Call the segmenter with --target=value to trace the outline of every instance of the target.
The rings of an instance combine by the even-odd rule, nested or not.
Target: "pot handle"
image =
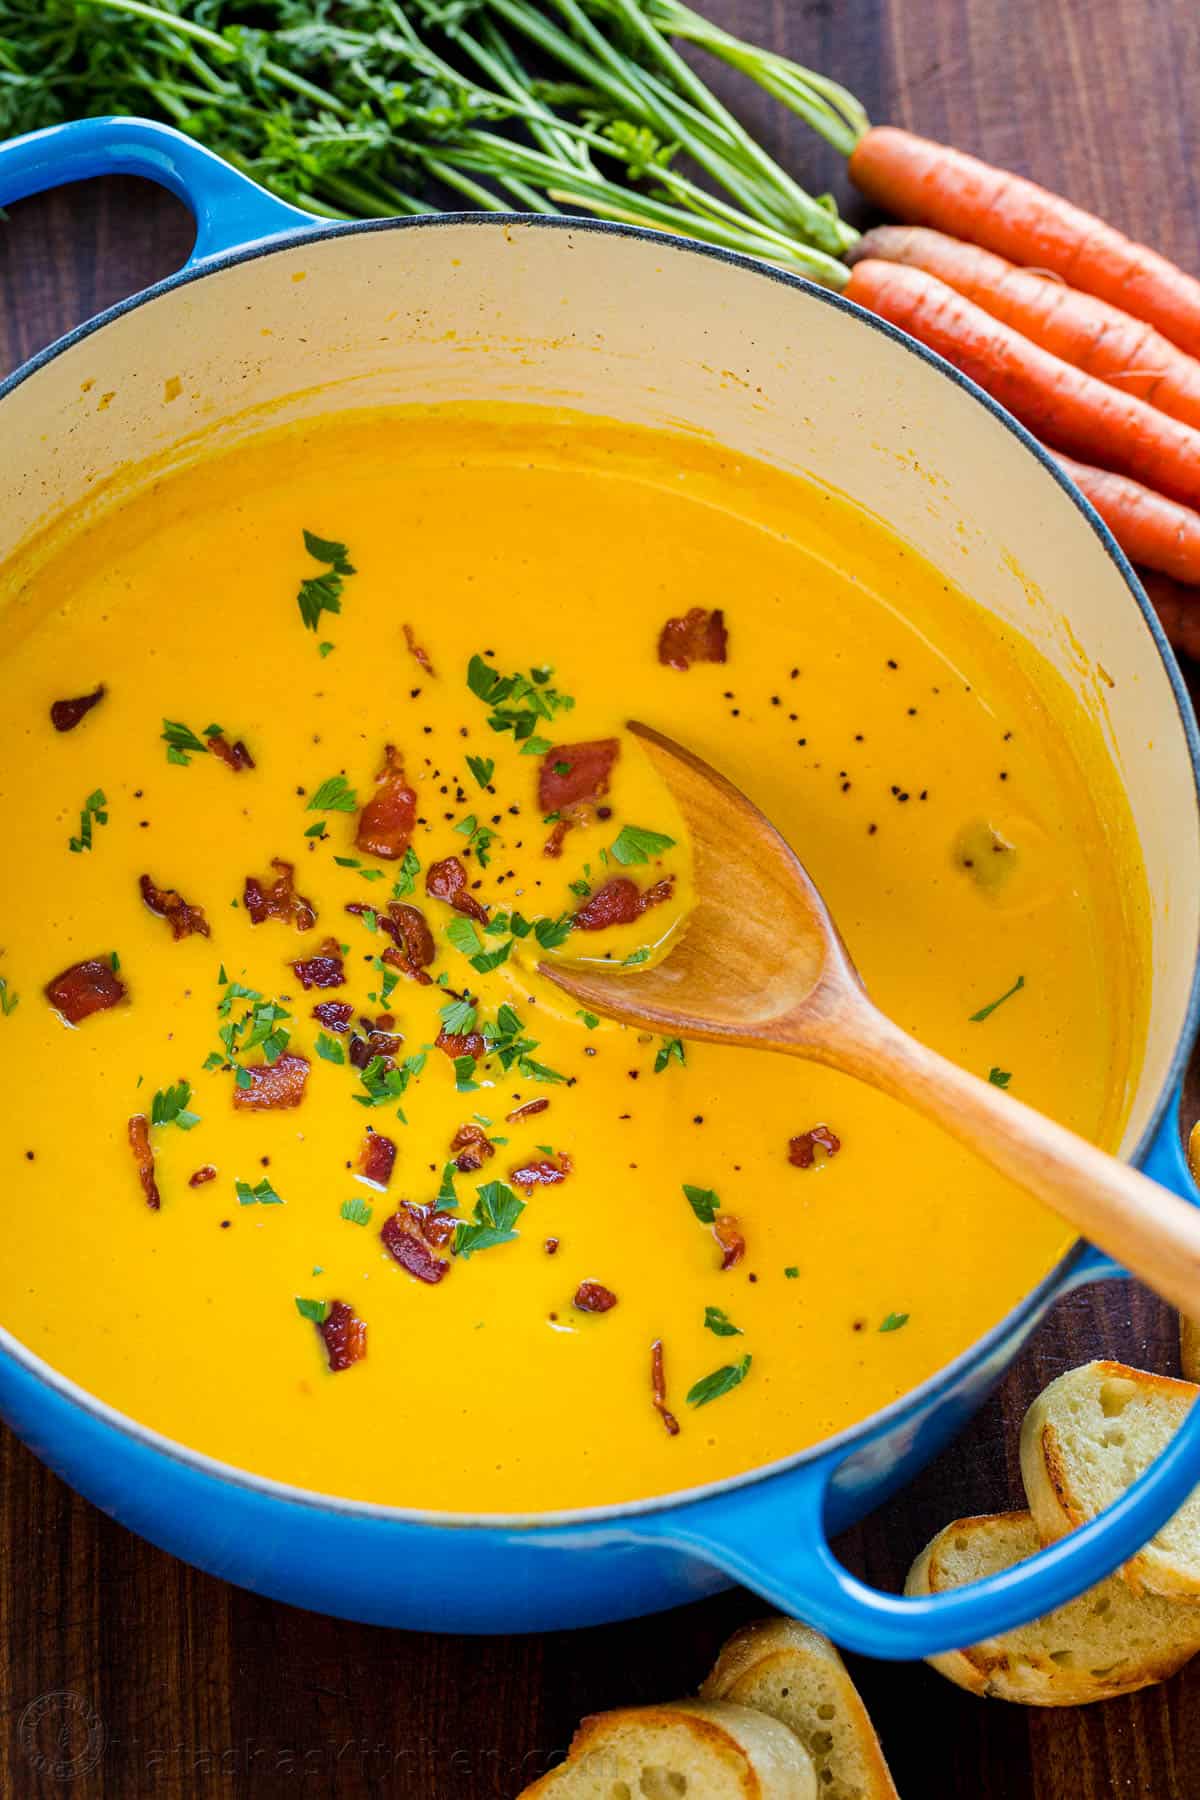
[[[966,1646],[1042,1616],[1090,1588],[1135,1554],[1181,1506],[1200,1481],[1200,1405],[1194,1405],[1174,1438],[1146,1472],[1102,1514],[1028,1560],[998,1574],[937,1595],[910,1598],[876,1590],[849,1572],[834,1554],[824,1529],[828,1491],[839,1466],[852,1452],[834,1452],[801,1469],[644,1520],[659,1540],[698,1556],[758,1592],[783,1611],[819,1628],[843,1647],[877,1658],[908,1660]],[[1195,1204],[1198,1198],[1179,1140],[1177,1095],[1157,1132],[1144,1162],[1148,1174]],[[1101,1266],[1096,1275],[1120,1273],[1114,1265]]]
[[[196,221],[196,240],[185,267],[191,267],[221,253],[265,238],[313,226],[316,217],[280,200],[188,136],[165,124],[131,117],[88,118],[46,128],[0,144],[0,206],[67,183],[103,175],[128,174],[152,179],[186,202]]]

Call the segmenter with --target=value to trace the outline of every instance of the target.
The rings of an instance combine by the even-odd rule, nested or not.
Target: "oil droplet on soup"
[[[127,484],[82,527],[69,520],[4,569],[0,738],[0,1064],[9,1120],[0,1150],[6,1213],[0,1319],[52,1365],[134,1418],[230,1463],[319,1490],[419,1506],[502,1511],[603,1503],[690,1486],[786,1455],[888,1403],[962,1349],[1010,1308],[1066,1247],[1060,1222],[903,1108],[831,1072],[769,1055],[652,1039],[577,1010],[535,973],[545,954],[637,962],[667,951],[691,904],[689,852],[676,811],[623,728],[631,716],[657,725],[730,774],[801,849],[878,1003],[936,1048],[1103,1144],[1117,1141],[1141,1044],[1145,898],[1129,815],[1097,729],[1052,671],[879,523],[828,491],[699,442],[591,419],[501,407],[370,412],[273,432]]]

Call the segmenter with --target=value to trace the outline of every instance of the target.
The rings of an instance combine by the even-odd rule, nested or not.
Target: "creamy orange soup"
[[[769,1055],[649,1039],[579,1011],[535,971],[542,955],[655,958],[686,925],[690,859],[679,818],[623,728],[637,716],[685,741],[741,784],[802,850],[879,1004],[926,1042],[1106,1146],[1117,1142],[1140,1047],[1145,905],[1131,822],[1097,727],[1046,665],[871,517],[826,490],[685,438],[532,410],[367,413],[271,433],[140,481],[4,570],[0,736],[0,1067],[5,1095],[1,1322],[54,1366],[138,1421],[241,1467],[338,1495],[459,1510],[523,1511],[614,1501],[687,1487],[787,1455],[902,1395],[1002,1316],[1066,1247],[1060,1222],[905,1109],[831,1072]]]

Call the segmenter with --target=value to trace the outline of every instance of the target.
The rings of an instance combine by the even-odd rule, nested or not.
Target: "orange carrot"
[[[1181,585],[1167,577],[1149,570],[1137,570],[1138,574],[1169,639],[1176,649],[1194,658],[1200,658],[1200,590]]]
[[[1122,475],[1085,465],[1059,453],[1050,453],[1093,505],[1131,561],[1200,588],[1200,514]]]
[[[929,225],[992,250],[1014,262],[1051,271],[1078,289],[1094,294],[1153,325],[1171,341],[1193,354],[1200,355],[1200,282],[1157,253],[1133,241],[1099,219],[1024,178],[997,169],[967,155],[896,128],[876,126],[863,136],[850,157],[849,170],[860,189],[874,202],[907,222]]]
[[[985,249],[919,226],[882,226],[867,233],[848,255],[851,263],[871,257],[923,269],[1060,359],[1192,426],[1200,427],[1200,362],[1179,349],[1154,328],[1100,299],[1011,263]]]
[[[1088,462],[1111,467],[1185,503],[1200,506],[1200,432],[1100,382],[1035,345],[924,271],[869,259],[854,266],[845,294],[943,355],[1052,446]]]

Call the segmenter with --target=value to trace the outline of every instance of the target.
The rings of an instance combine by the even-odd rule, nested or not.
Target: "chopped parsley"
[[[303,535],[305,547],[315,561],[329,565],[323,574],[303,579],[297,596],[300,613],[305,627],[316,632],[322,613],[340,614],[344,579],[357,573],[349,561],[346,545],[323,538],[305,529]]]
[[[878,1328],[880,1332],[890,1332],[900,1329],[909,1321],[910,1314],[891,1312],[884,1319]]]
[[[265,1062],[272,1064],[282,1055],[290,1040],[290,1031],[285,1022],[293,1016],[280,1002],[266,999],[261,993],[239,982],[227,980],[223,965],[218,976],[226,990],[217,1005],[218,1018],[223,1021],[218,1027],[218,1036],[223,1046],[223,1053],[213,1052],[205,1059],[204,1068],[211,1069],[231,1064],[237,1069],[237,1085],[243,1089],[249,1087],[251,1079],[248,1071],[239,1066],[239,1058],[261,1046]],[[237,1020],[232,1015],[234,1001],[250,1002]]]
[[[406,850],[393,884],[392,897],[396,899],[402,899],[414,892],[416,879],[421,867],[420,859],[410,845]]]
[[[564,913],[556,919],[545,917],[537,919],[534,923],[534,934],[540,946],[547,950],[559,947],[566,942],[573,928],[573,914]]]
[[[350,813],[358,810],[357,796],[344,775],[338,774],[323,781],[309,800],[306,810],[317,811],[334,811]]]
[[[665,850],[675,847],[675,840],[669,836],[632,825],[624,825],[610,849],[610,853],[616,861],[626,866],[645,864]]]
[[[698,1221],[706,1225],[712,1224],[720,1209],[720,1201],[715,1191],[683,1183],[683,1191]]]
[[[654,1073],[660,1073],[666,1070],[672,1060],[676,1061],[682,1066],[686,1066],[686,1055],[683,1043],[678,1037],[671,1039],[663,1039],[661,1046],[656,1055],[654,1066]]]
[[[724,1337],[743,1334],[740,1328],[735,1325],[721,1308],[706,1306],[703,1325],[717,1336]]]
[[[360,1226],[365,1226],[369,1224],[373,1215],[373,1207],[358,1197],[354,1197],[343,1202],[339,1210],[342,1219]]]
[[[475,1029],[477,1011],[475,1003],[468,998],[452,1001],[438,1011],[445,1033],[456,1036],[467,1036]]]
[[[514,1228],[526,1205],[506,1183],[492,1181],[477,1187],[477,1198],[470,1222],[460,1221],[456,1226],[452,1248],[455,1255],[468,1259],[473,1253],[512,1241],[519,1235]]]
[[[465,1054],[454,1058],[454,1067],[456,1090],[461,1093],[478,1092],[480,1084],[474,1079],[476,1070],[476,1060],[471,1054]]]
[[[108,820],[106,797],[103,790],[96,789],[88,796],[80,813],[80,832],[78,837],[72,836],[69,840],[69,849],[72,853],[91,852],[93,841],[93,822],[100,825],[106,824]]]
[[[329,653],[334,650],[335,644],[331,641],[326,640],[319,643],[318,648],[319,655],[323,658],[327,657]]]
[[[486,868],[491,861],[490,849],[497,835],[490,827],[477,821],[476,817],[472,814],[454,826],[455,833],[466,837],[468,841],[466,847],[468,851],[473,850],[481,866]]]
[[[793,1280],[799,1278],[799,1267],[795,1265],[785,1266],[783,1273],[786,1279]]]
[[[532,1052],[538,1048],[538,1041],[524,1036],[524,1024],[510,1003],[505,1002],[498,1009],[494,1026],[485,1031],[489,1052],[495,1054],[503,1070],[507,1071],[515,1064],[519,1072],[528,1078],[551,1083],[564,1083],[567,1078],[559,1072],[533,1059]]]
[[[991,1067],[987,1078],[990,1083],[1002,1089],[1007,1089],[1012,1077],[1011,1072],[1003,1070],[997,1067]]]
[[[271,1205],[283,1204],[282,1198],[272,1186],[269,1178],[264,1177],[254,1187],[239,1179],[234,1182],[239,1203],[244,1206],[256,1204]]]
[[[435,1207],[440,1210],[453,1210],[458,1208],[458,1200],[454,1183],[458,1165],[453,1161],[447,1161],[443,1168],[440,1187],[435,1200]]]
[[[494,731],[511,733],[524,754],[544,754],[550,747],[549,741],[536,734],[537,722],[551,720],[557,712],[573,709],[574,699],[549,685],[553,670],[549,668],[532,668],[528,674],[502,676],[479,655],[473,655],[468,665],[467,682],[472,693],[492,709],[488,722]]]
[[[493,759],[469,755],[466,760],[471,773],[481,789],[486,790],[491,782],[495,768],[495,763]]]
[[[336,1039],[329,1034],[322,1030],[317,1037],[315,1046],[317,1054],[320,1058],[334,1064],[344,1065],[346,1060],[346,1054],[344,1046]]]
[[[600,1022],[598,1017],[594,1014],[580,1008],[575,1015],[581,1019],[585,1026],[589,1031],[597,1028]]]
[[[192,1093],[190,1084],[185,1080],[154,1094],[151,1107],[151,1125],[169,1125],[173,1123],[187,1132],[200,1122],[200,1115],[188,1110]]]
[[[185,723],[164,718],[161,739],[167,743],[167,762],[188,767],[192,754],[210,754],[208,744],[195,734]],[[204,730],[204,739],[225,735],[222,726],[211,722]]]
[[[0,976],[0,1016],[9,1017],[14,1011],[19,1003],[20,995],[15,991],[11,991],[6,977]]]
[[[650,950],[646,947],[640,947],[622,960],[622,966],[635,966],[643,964],[649,960]]]
[[[365,1093],[352,1095],[355,1101],[365,1107],[378,1107],[400,1099],[406,1091],[411,1075],[408,1064],[388,1067],[389,1059],[381,1055],[374,1055],[358,1076]],[[403,1110],[397,1107],[397,1115],[403,1119]]]
[[[1013,986],[998,998],[981,1009],[970,1017],[968,1022],[983,1022],[1000,1006],[1025,986],[1025,979],[1022,974],[1017,979]]]
[[[295,1303],[297,1310],[302,1317],[318,1325],[323,1324],[327,1319],[330,1308],[328,1302],[312,1298],[295,1297]],[[319,1269],[314,1269],[313,1273],[319,1273]]]
[[[698,1407],[706,1404],[728,1393],[742,1382],[750,1370],[753,1358],[748,1354],[738,1359],[736,1363],[725,1365],[695,1383],[688,1391],[686,1397],[687,1404]]]
[[[446,936],[451,945],[465,955],[470,956],[484,952],[484,945],[474,922],[456,913],[449,921],[446,927]]]

